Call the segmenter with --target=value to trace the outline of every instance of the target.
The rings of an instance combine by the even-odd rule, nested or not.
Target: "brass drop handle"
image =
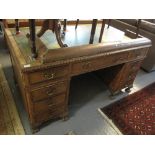
[[[85,62],[83,65],[83,69],[87,69],[91,67],[92,66],[91,62]]]
[[[44,72],[44,77],[47,79],[53,79],[55,74],[50,72],[48,73],[47,71],[45,74]]]
[[[49,96],[52,96],[53,94],[53,92],[48,91],[45,93]]]
[[[125,60],[124,59],[124,57],[120,57],[115,61],[118,62]]]
[[[54,106],[53,105],[53,99],[51,98],[49,98],[47,102],[47,106],[50,107]]]
[[[53,105],[52,103],[47,105],[50,107],[54,106]]]
[[[46,91],[46,93],[48,96],[52,96],[54,94],[54,90],[56,89],[54,89]]]

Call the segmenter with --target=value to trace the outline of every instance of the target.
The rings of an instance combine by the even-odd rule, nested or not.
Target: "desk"
[[[29,30],[28,28],[21,28],[20,31],[21,31],[20,35],[15,35],[15,30],[10,28],[5,28],[5,35],[10,53],[14,71],[14,74],[19,85],[26,109],[29,116],[30,123],[33,130],[37,129],[40,125],[48,120],[59,118],[65,118],[69,115],[68,106],[68,100],[71,77],[90,72],[96,71],[104,80],[112,94],[113,95],[117,94],[121,89],[126,88],[128,92],[131,88],[142,61],[145,58],[151,44],[150,40],[146,38],[131,39],[123,35],[121,31],[113,28],[112,33],[108,34],[111,28],[107,29],[104,33],[102,43],[98,43],[98,36],[94,38],[94,44],[88,44],[90,29],[87,25],[79,25],[78,29],[75,33],[75,27],[68,26],[68,30],[63,41],[70,46],[65,48],[60,48],[57,43],[51,31],[47,31],[39,40],[38,38],[36,42],[38,53],[38,59],[31,59],[31,51],[26,34]],[[107,36],[112,35],[111,39],[115,38],[115,34],[121,34],[121,38],[116,40],[109,41]],[[98,35],[101,27],[99,27],[96,32]]]

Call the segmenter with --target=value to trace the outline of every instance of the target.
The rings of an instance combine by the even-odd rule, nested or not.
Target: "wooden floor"
[[[0,64],[0,135],[21,135],[25,134],[24,130],[19,117],[14,100],[9,87],[5,77],[4,74],[3,69],[2,71],[2,67]]]

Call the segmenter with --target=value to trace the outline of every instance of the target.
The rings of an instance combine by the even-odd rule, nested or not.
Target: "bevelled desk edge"
[[[151,47],[151,42],[149,39],[145,38],[139,38],[137,39],[133,39],[127,42],[127,41],[118,42],[110,43],[101,43],[90,45],[86,45],[78,46],[63,48],[56,49],[52,49],[48,52],[42,57],[40,58],[42,62],[42,65],[40,66],[33,66],[33,68],[29,67],[28,68],[24,68],[24,71],[32,71],[43,68],[47,68],[56,66],[63,65],[75,62],[86,60],[103,56],[112,55],[114,54],[132,50],[149,47]]]
[[[83,57],[87,57],[100,54],[104,56],[109,55],[110,55],[116,52],[117,53],[124,51],[146,47],[150,47],[151,46],[151,42],[149,39],[145,38],[140,38],[136,39],[133,39],[125,41],[109,43],[102,43],[87,45],[78,46],[70,47],[55,49],[51,49],[47,54],[42,57],[42,60],[44,64],[57,61],[65,60],[69,61],[70,59],[74,59],[76,62],[76,58]]]

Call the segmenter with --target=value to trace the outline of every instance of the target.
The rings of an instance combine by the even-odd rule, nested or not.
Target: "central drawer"
[[[139,49],[135,50],[134,49],[131,53],[130,51],[129,58],[131,60],[135,60],[139,59],[144,58],[147,52],[147,50],[145,49]]]
[[[76,75],[87,72],[92,71],[98,70],[103,68],[106,67],[115,65],[128,61],[128,56],[129,52],[127,50],[126,52],[116,53],[109,55],[103,56],[98,58],[94,58],[90,60],[80,61],[82,62],[73,63],[72,66],[71,71],[72,75]]]
[[[28,79],[30,84],[35,84],[41,82],[43,82],[49,80],[54,80],[68,75],[69,71],[69,67],[67,66],[63,66],[59,67],[51,67],[53,68],[43,70],[37,71],[30,73],[29,74]]]
[[[67,81],[61,81],[61,82],[53,84],[51,84],[47,86],[42,87],[32,90],[30,96],[31,94],[31,98],[33,102],[41,101],[42,100],[52,97],[57,94],[64,92],[68,91],[67,90],[68,83],[67,82]]]

